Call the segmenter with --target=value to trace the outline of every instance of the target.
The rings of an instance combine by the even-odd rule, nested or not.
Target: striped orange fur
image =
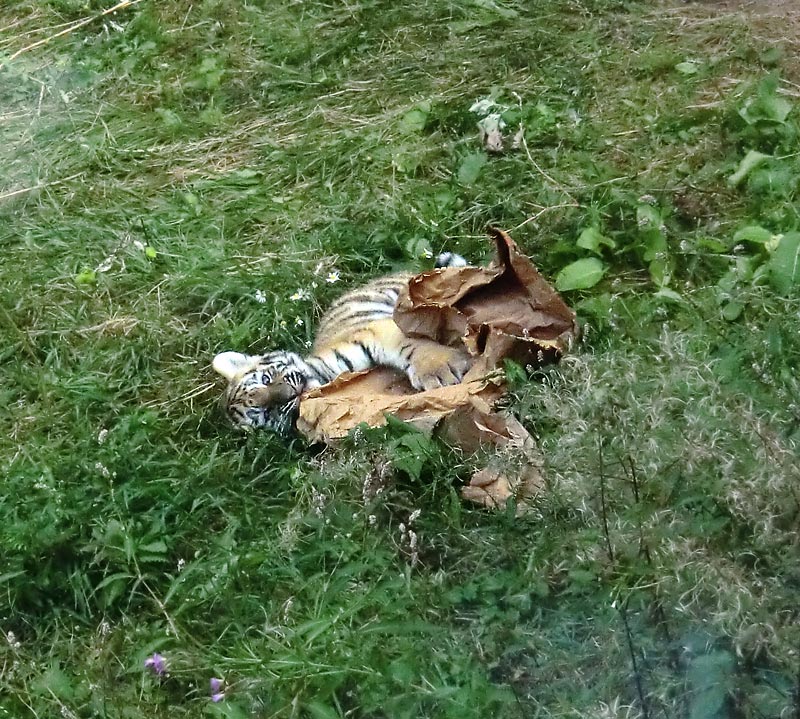
[[[322,317],[311,354],[304,358],[295,353],[279,350],[260,355],[247,355],[235,352],[223,352],[213,359],[213,369],[229,381],[223,399],[224,409],[234,424],[246,428],[267,428],[285,435],[293,429],[302,393],[328,383],[344,372],[365,370],[375,366],[387,366],[402,370],[416,389],[426,390],[459,382],[471,363],[466,352],[428,340],[405,336],[393,320],[393,312],[401,289],[409,280],[411,274],[399,274],[374,280],[336,300]],[[438,257],[437,267],[465,265],[464,259],[449,252]]]

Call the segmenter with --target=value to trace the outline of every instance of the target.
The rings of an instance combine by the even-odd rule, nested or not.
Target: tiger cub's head
[[[222,405],[228,417],[236,426],[247,429],[265,428],[283,435],[289,434],[293,429],[297,417],[300,398],[307,381],[301,369],[302,361],[295,353],[277,351],[261,355],[246,355],[235,352],[226,352],[216,355],[212,364],[214,370],[230,382],[222,398]]]

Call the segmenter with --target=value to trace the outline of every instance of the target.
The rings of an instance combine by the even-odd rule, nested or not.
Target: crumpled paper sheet
[[[343,437],[362,422],[370,426],[384,425],[387,412],[425,431],[438,431],[449,443],[470,451],[490,444],[524,461],[515,478],[498,469],[487,468],[477,472],[462,490],[462,497],[490,507],[504,506],[507,499],[515,496],[518,514],[524,512],[543,485],[534,439],[515,418],[492,410],[505,391],[502,363],[507,357],[525,366],[537,367],[558,360],[578,334],[575,315],[505,232],[493,228],[490,232],[496,244],[496,259],[487,267],[444,268],[425,272],[412,278],[398,300],[394,320],[407,335],[427,338],[452,346],[463,345],[475,360],[461,384],[420,392],[414,390],[403,375],[391,369],[377,368],[361,373],[345,373],[331,383],[308,393],[301,401],[297,429],[311,441],[329,443]]]

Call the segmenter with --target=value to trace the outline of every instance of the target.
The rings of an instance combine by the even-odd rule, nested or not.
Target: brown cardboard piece
[[[506,389],[501,368],[504,359],[512,359],[523,365],[536,367],[558,360],[578,334],[575,315],[505,232],[492,228],[497,256],[488,267],[441,268],[413,276],[399,298],[394,320],[407,335],[427,338],[452,346],[464,345],[475,361],[461,384],[420,392],[414,390],[403,375],[391,369],[377,368],[364,372],[343,374],[331,383],[308,393],[301,401],[297,429],[311,441],[329,443],[344,436],[361,423],[376,427],[384,424],[388,413],[425,431],[438,431],[448,442],[470,452],[487,443],[524,460],[516,478],[510,478],[498,469],[484,469],[475,474],[461,495],[486,506],[503,506],[509,497],[515,496],[518,514],[528,507],[527,503],[543,485],[534,439],[516,419],[492,409]]]

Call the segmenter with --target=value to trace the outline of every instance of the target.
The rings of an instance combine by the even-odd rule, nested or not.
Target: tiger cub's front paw
[[[470,356],[464,351],[432,343],[432,344],[417,348],[412,355],[409,366],[406,371],[408,377],[413,387],[418,390],[428,390],[459,383],[470,367],[472,363]]]

